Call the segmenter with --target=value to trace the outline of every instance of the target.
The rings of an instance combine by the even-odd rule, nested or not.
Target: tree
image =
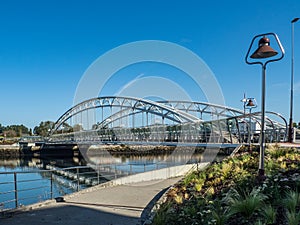
[[[54,126],[54,122],[50,121],[46,121],[44,122],[42,121],[39,125],[39,126],[34,127],[33,133],[36,135],[43,136],[43,137],[47,136],[49,132]]]
[[[83,130],[83,126],[80,124],[75,124],[73,127],[73,131],[75,132]]]
[[[73,127],[69,125],[69,124],[64,122],[62,126],[64,127],[62,128],[64,133],[68,133],[73,132]]]
[[[17,131],[11,130],[6,130],[5,132],[4,130],[4,135],[9,138],[17,137],[18,136],[16,132]]]
[[[30,135],[29,129],[25,126],[23,124],[19,125],[11,125],[4,127],[0,124],[0,133],[2,133],[6,134],[7,137],[20,137],[26,135]]]

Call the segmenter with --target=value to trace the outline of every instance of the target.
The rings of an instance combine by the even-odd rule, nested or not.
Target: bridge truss
[[[233,143],[231,144],[241,143],[258,142],[260,131],[260,112],[257,112],[249,114],[237,109],[204,102],[174,101],[154,101],[132,97],[112,96],[93,98],[82,102],[69,109],[58,119],[49,134],[49,142],[56,142],[97,143],[101,142],[148,143]],[[266,138],[268,142],[280,142],[286,140],[287,128],[287,122],[280,114],[272,112],[267,112],[266,125]]]

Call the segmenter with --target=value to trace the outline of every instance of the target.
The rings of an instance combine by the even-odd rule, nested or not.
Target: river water
[[[120,154],[111,155],[108,151],[103,153],[84,157],[64,158],[39,158],[31,157],[9,158],[0,158],[0,211],[17,207],[15,206],[27,205],[64,195],[69,194],[96,184],[104,182],[122,176],[163,168],[176,165],[180,165],[188,163],[195,163],[201,161],[202,154],[198,154],[186,152],[171,154],[140,155]],[[73,169],[62,171],[66,168],[79,167],[79,170]],[[52,175],[48,170],[54,171]],[[18,189],[17,193],[13,190]],[[17,203],[14,199],[18,199]]]

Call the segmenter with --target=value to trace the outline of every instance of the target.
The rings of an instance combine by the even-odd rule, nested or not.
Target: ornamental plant
[[[152,224],[157,225],[161,224],[176,225],[186,224],[221,225],[268,224],[273,225],[300,224],[300,157],[299,150],[294,148],[284,148],[277,145],[271,145],[266,148],[265,161],[265,167],[266,179],[262,182],[257,179],[258,163],[259,154],[256,148],[250,153],[243,149],[235,155],[226,157],[220,162],[215,162],[202,171],[196,171],[186,176],[182,181],[178,183],[169,191],[167,200],[157,212]]]

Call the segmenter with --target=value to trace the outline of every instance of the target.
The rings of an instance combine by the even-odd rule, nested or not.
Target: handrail
[[[3,185],[10,185],[14,187],[9,190],[0,192],[0,212],[6,212],[20,207],[24,205],[23,200],[27,199],[31,199],[31,202],[37,202],[41,200],[53,199],[57,197],[54,191],[55,181],[56,181],[62,184],[62,179],[67,182],[69,182],[69,186],[75,191],[78,191],[85,187],[97,185],[106,181],[133,174],[176,165],[180,162],[154,163],[142,163],[138,164],[134,163],[106,164],[97,165],[89,164],[86,166],[79,166],[64,168],[55,167],[51,165],[46,166],[47,169],[12,172],[0,172],[0,181],[2,175],[8,176],[12,176],[11,181],[1,182],[0,185],[0,189],[3,190]],[[29,183],[31,184],[43,179],[34,179],[30,178],[28,179],[22,178],[22,180],[19,179],[21,174],[33,174],[31,173],[43,174],[49,182],[35,185],[33,185],[29,188],[21,187],[21,183]],[[34,190],[38,192],[36,195],[24,196],[24,193]],[[105,171],[109,173],[105,175],[104,174],[99,174]],[[87,169],[91,171],[82,171]],[[2,197],[4,196],[10,196],[8,197]],[[123,167],[127,167],[127,169]]]
[[[57,170],[53,169],[42,169],[38,170],[33,170],[12,172],[0,172],[0,180],[2,175],[11,180],[10,181],[0,182],[0,189],[3,190],[4,186],[10,186],[11,189],[1,192],[0,193],[0,201],[0,212],[8,211],[12,209],[19,208],[24,203],[20,203],[24,200],[31,199],[33,200],[30,202],[37,202],[40,200],[53,199],[54,197],[53,188],[54,190],[54,179],[59,179],[54,176]],[[81,182],[77,182],[76,178],[79,178],[80,175],[85,174],[79,169],[92,168],[87,166],[79,166],[77,167],[63,168],[60,170],[66,171],[77,170],[76,177],[74,177],[76,183],[75,188],[77,192],[83,187]],[[45,178],[27,178],[23,177],[20,181],[20,174],[43,174],[49,182],[45,183],[38,183],[38,181],[45,181]],[[31,191],[36,191],[37,195],[21,196]],[[26,187],[22,187],[22,184],[30,184],[31,184],[30,188]]]

